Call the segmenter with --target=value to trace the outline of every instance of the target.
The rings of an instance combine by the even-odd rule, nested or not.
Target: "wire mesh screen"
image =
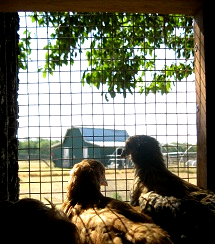
[[[124,201],[129,201],[130,189],[133,178],[133,166],[131,161],[120,159],[120,155],[128,137],[137,134],[146,134],[156,138],[160,142],[167,167],[172,171],[186,180],[196,184],[196,100],[193,67],[193,19],[189,16],[137,14],[95,13],[28,13],[20,12],[20,51],[19,94],[18,98],[19,106],[19,160],[20,198],[28,196],[44,200],[44,196],[56,204],[61,204],[64,198],[70,171],[73,165],[85,158],[94,158],[102,162],[106,167],[106,176],[108,180],[108,186],[102,188],[102,192],[107,196],[115,197]]]

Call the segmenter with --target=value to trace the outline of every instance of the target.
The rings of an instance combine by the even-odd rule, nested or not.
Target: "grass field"
[[[19,164],[20,191],[20,198],[26,197],[30,197],[38,199],[46,202],[45,198],[51,201],[56,205],[60,205],[65,197],[66,193],[69,176],[70,169],[57,168],[52,165],[54,164],[50,162],[38,161],[31,161],[30,163],[27,161],[20,161]],[[104,195],[117,198],[124,201],[129,201],[130,189],[132,184],[134,172],[133,169],[124,169],[120,170],[108,169],[106,171],[106,177],[108,181],[108,187],[102,187],[102,191]],[[196,184],[196,168],[192,167],[188,168],[178,167],[175,166],[170,166],[170,170],[176,174],[192,183]]]

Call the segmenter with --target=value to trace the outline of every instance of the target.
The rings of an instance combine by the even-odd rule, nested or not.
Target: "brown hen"
[[[79,234],[76,226],[69,220],[67,216],[63,211],[59,209],[49,202],[51,204],[51,208],[44,203],[36,199],[30,198],[24,198],[14,203],[8,202],[0,202],[0,206],[3,207],[4,205],[4,213],[1,217],[1,225],[2,223],[1,233],[2,243],[44,243],[44,244],[51,243],[69,243],[80,244],[80,239]]]
[[[78,227],[82,243],[102,244],[111,243],[144,243],[148,244],[157,243],[171,243],[168,233],[152,222],[151,218],[144,214],[139,213],[130,205],[122,201],[107,197],[102,194],[100,189],[101,185],[108,185],[105,176],[105,167],[99,161],[87,159],[75,165],[71,171],[66,199],[62,205],[62,209],[68,216],[74,224]]]
[[[141,211],[150,215],[154,222],[159,225],[169,233],[171,238],[174,243],[206,243],[211,241],[213,237],[213,231],[215,228],[215,219],[214,215],[215,203],[215,196],[213,192],[201,188],[182,179],[174,174],[166,168],[159,143],[155,138],[144,135],[136,135],[128,138],[125,144],[125,148],[122,153],[121,157],[123,158],[130,157],[134,164],[135,170],[135,174],[132,188],[131,189],[131,204],[134,206],[140,206]]]

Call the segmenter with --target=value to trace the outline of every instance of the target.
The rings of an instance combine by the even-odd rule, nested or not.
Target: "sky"
[[[66,130],[72,126],[102,127],[116,129],[126,129],[129,135],[140,134],[146,134],[157,137],[160,142],[165,143],[177,142],[196,144],[196,101],[194,75],[188,77],[187,81],[177,82],[170,93],[162,95],[158,93],[148,95],[136,93],[134,95],[128,94],[126,98],[119,94],[108,102],[101,96],[102,88],[98,90],[92,87],[87,84],[83,87],[80,81],[82,72],[87,66],[86,61],[80,61],[80,57],[78,56],[73,66],[65,66],[58,69],[53,76],[49,75],[44,79],[42,73],[36,72],[44,63],[44,59],[45,51],[41,49],[46,45],[47,41],[44,37],[44,29],[37,29],[28,20],[27,25],[34,28],[29,28],[33,35],[39,39],[32,40],[32,52],[29,58],[28,71],[20,70],[19,77],[19,94],[18,98],[19,106],[19,124],[18,135],[19,139],[30,138],[50,138],[53,140],[60,140],[65,134]],[[26,26],[25,18],[20,18],[20,26]],[[23,28],[20,28],[20,36],[22,37]],[[108,87],[103,87],[104,92]],[[147,81],[151,77],[146,77]]]

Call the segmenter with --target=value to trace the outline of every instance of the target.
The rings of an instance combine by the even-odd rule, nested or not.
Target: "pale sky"
[[[175,135],[179,135],[180,142],[187,142],[186,134],[190,134],[191,143],[196,143],[196,118],[195,113],[196,109],[195,102],[195,82],[185,82],[177,83],[177,93],[174,92],[175,88],[174,86],[173,91],[166,95],[156,94],[151,94],[147,96],[143,94],[128,95],[125,100],[122,95],[117,95],[116,99],[110,99],[108,103],[96,88],[92,88],[88,85],[82,86],[77,75],[73,74],[72,81],[63,74],[57,74],[49,78],[49,82],[40,77],[41,75],[34,73],[32,78],[28,78],[28,83],[24,84],[27,74],[20,74],[19,97],[18,96],[19,106],[19,137],[46,137],[59,138],[63,136],[68,128],[72,126],[90,126],[121,129],[126,129],[129,135],[148,133],[148,135],[168,135],[168,139],[162,136],[162,141],[176,141]]]

